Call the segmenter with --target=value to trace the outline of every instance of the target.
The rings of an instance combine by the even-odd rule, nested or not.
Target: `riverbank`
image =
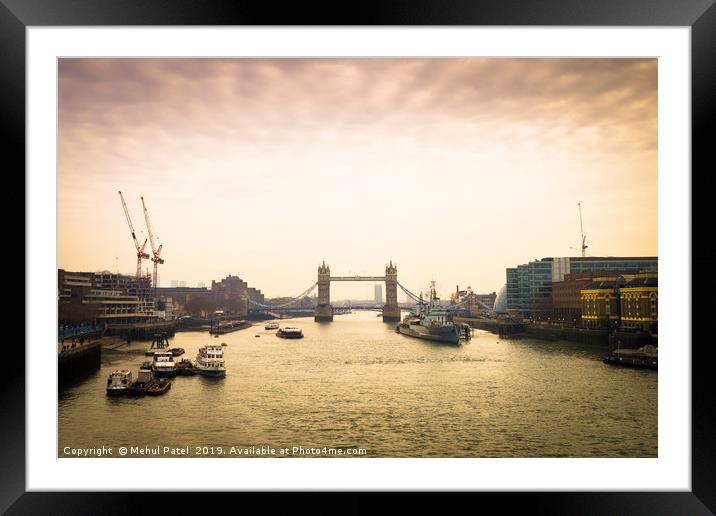
[[[620,331],[612,332],[605,329],[593,329],[569,327],[550,324],[536,323],[525,323],[514,321],[495,319],[488,319],[455,317],[454,322],[468,324],[473,328],[481,329],[497,334],[502,337],[518,338],[523,337],[549,341],[564,341],[609,347],[632,348],[636,349],[646,345],[658,346],[658,337],[644,333]]]

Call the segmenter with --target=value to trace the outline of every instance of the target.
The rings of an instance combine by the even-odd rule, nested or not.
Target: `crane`
[[[582,257],[586,257],[586,252],[585,252],[588,246],[586,244],[586,236],[583,231],[582,216],[581,207],[581,203],[578,203],[578,205],[580,220],[581,243],[581,253]]]
[[[160,257],[163,244],[159,244],[158,249],[155,245],[154,238],[150,222],[147,208],[143,197],[141,197],[148,234],[153,256],[151,259],[153,263],[153,278],[154,298],[157,299],[156,295],[157,291],[158,264],[164,264],[164,259]]]
[[[136,237],[136,236],[128,209],[122,194],[119,190],[119,194],[130,230],[137,253],[137,260],[136,277],[139,278],[141,277],[141,265],[142,259],[148,259],[149,255],[144,251],[147,241],[146,237],[144,243],[140,246]]]

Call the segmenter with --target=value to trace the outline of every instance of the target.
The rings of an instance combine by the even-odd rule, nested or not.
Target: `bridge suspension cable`
[[[260,308],[269,309],[280,308],[288,306],[293,304],[299,301],[310,294],[317,286],[317,283],[314,283],[313,285],[300,294],[291,298],[291,300],[287,302],[278,304],[268,304],[260,303],[256,301],[249,299],[249,304]]]
[[[405,287],[402,284],[398,283],[398,285],[405,294],[411,299],[418,304],[426,305],[430,304],[425,300],[423,300]],[[456,303],[449,304],[446,308],[448,310],[457,308],[469,302],[469,298],[467,295],[464,299]],[[487,310],[492,310],[492,308],[487,305],[483,302],[475,298],[475,303]]]
[[[428,303],[427,301],[423,300],[398,282],[397,284],[404,293],[411,299],[418,304],[427,305]]]

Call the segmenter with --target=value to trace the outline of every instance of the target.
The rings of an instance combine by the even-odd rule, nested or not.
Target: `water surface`
[[[213,339],[207,332],[181,332],[169,340],[171,345],[185,348],[192,361],[203,344],[225,342],[227,378],[178,377],[164,397],[108,398],[104,392],[107,375],[115,369],[129,368],[136,372],[150,343],[137,342],[103,354],[101,369],[85,380],[59,392],[59,456],[66,456],[64,448],[147,446],[189,447],[189,455],[196,455],[196,446],[222,446],[224,455],[229,447],[241,447],[365,449],[367,457],[657,457],[657,373],[602,365],[603,347],[525,339],[505,340],[477,329],[471,341],[456,348],[400,335],[372,311],[336,316],[334,323],[314,323],[312,318],[287,319],[280,324],[302,327],[305,339],[281,340],[261,324]]]

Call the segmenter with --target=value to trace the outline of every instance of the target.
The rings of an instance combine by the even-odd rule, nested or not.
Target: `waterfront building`
[[[214,310],[213,294],[207,288],[189,287],[161,287],[157,289],[157,295],[163,302],[167,315],[171,313],[177,316],[186,315],[194,315],[198,317],[205,317]]]
[[[264,295],[256,288],[248,287],[247,283],[237,276],[230,275],[219,281],[212,281],[211,290],[204,287],[187,287],[184,280],[176,280],[177,287],[157,288],[157,294],[159,298],[165,301],[167,310],[171,308],[176,315],[193,315],[197,317],[207,317],[218,310],[231,315],[247,316],[249,306],[249,299],[264,304]]]
[[[483,304],[483,305],[488,306],[494,309],[495,301],[496,303],[497,293],[493,292],[488,294],[475,294],[476,300]]]
[[[582,325],[587,328],[600,329],[627,328],[644,331],[656,334],[658,327],[658,272],[643,272],[634,274],[610,274],[595,278],[580,292],[582,305]]]
[[[151,296],[151,280],[149,276],[136,277],[103,271],[97,272],[74,272],[58,269],[58,318],[60,323],[122,323],[144,322],[155,318],[154,307],[154,300]]]
[[[381,284],[377,284],[375,285],[374,286],[374,303],[377,305],[382,305],[383,303],[383,299],[382,286]]]
[[[228,313],[243,316],[248,315],[249,299],[259,303],[264,303],[264,297],[260,290],[248,287],[247,283],[237,276],[230,275],[217,282],[212,280],[211,290],[215,307]]]
[[[554,283],[564,281],[565,275],[586,272],[610,272],[621,271],[633,273],[641,271],[658,271],[658,257],[549,257],[506,269],[506,289],[507,311],[519,313],[524,317],[531,319],[541,319],[552,318],[552,288]]]
[[[654,273],[648,273],[635,276],[619,289],[621,308],[621,327],[634,328],[654,334],[658,333],[658,275]]]

